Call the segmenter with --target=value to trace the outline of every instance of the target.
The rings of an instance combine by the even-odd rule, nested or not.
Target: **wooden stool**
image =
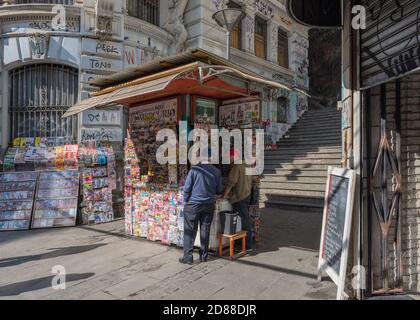
[[[230,243],[230,255],[229,259],[231,260],[235,260],[245,255],[246,255],[246,241],[247,233],[246,231],[242,231],[238,233],[233,235],[218,234],[219,248],[219,257],[223,258],[223,238],[225,238],[229,239]],[[234,249],[234,245],[236,240],[241,240],[242,238],[242,250],[239,254],[238,252],[235,256]]]

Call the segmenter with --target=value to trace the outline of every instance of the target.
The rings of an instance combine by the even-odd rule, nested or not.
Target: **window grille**
[[[159,26],[159,0],[128,0],[127,5],[128,14],[133,17],[143,20],[155,25]]]
[[[11,138],[28,137],[65,137],[74,141],[77,139],[77,117],[62,118],[62,116],[71,106],[75,104],[78,98],[78,73],[77,69],[61,65],[51,64],[38,64],[36,65],[30,65],[12,70],[9,75],[9,110],[11,117]]]

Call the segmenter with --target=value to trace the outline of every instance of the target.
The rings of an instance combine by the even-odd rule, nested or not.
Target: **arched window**
[[[65,137],[69,140],[75,141],[77,137],[77,121],[76,117],[63,119],[62,114],[78,101],[78,70],[70,67],[54,64],[39,64],[25,66],[12,70],[9,74],[9,110],[11,117],[11,138],[26,137]]]

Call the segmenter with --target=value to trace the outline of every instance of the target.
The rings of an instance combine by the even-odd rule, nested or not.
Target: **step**
[[[292,196],[306,197],[319,199],[323,199],[325,194],[325,191],[318,191],[296,190],[282,190],[272,189],[270,190],[261,190],[260,193],[262,199],[270,199],[270,197],[283,196],[289,197]],[[265,201],[267,200],[262,200]]]
[[[273,154],[265,152],[265,159],[268,160],[279,160],[283,161],[294,160],[302,160],[309,159],[313,160],[318,159],[334,159],[339,161],[340,162],[342,158],[342,157],[341,153],[329,153],[325,154],[321,153],[315,153],[311,152],[306,154],[302,153],[303,154]]]
[[[291,183],[289,184],[295,183],[316,184],[323,184],[325,185],[327,181],[327,176],[326,174],[323,176],[299,176],[294,176],[272,175],[264,175],[262,179],[261,180],[261,185],[265,184],[266,183]]]
[[[303,118],[310,117],[321,117],[319,118],[326,117],[341,117],[341,112],[338,111],[334,112],[313,112],[309,111],[304,114],[303,115],[301,119]]]
[[[320,147],[323,147],[325,143],[334,143],[339,144],[336,146],[340,146],[342,145],[342,141],[341,136],[339,137],[322,138],[320,139],[315,136],[310,136],[312,137],[296,137],[284,138],[279,141],[278,145],[290,143],[301,142],[310,142],[319,144]]]
[[[340,112],[307,112],[309,113],[305,113],[300,119],[313,118],[341,118],[341,116],[342,116]]]
[[[281,142],[280,140],[278,147],[281,148],[293,148],[304,147],[311,148],[332,147],[341,147],[341,144],[342,145],[340,141],[326,141],[320,142],[315,140],[311,141],[305,141],[301,140],[301,141],[296,140],[292,141],[291,140],[287,141],[283,140]]]
[[[260,190],[263,191],[269,192],[273,190],[277,190],[288,191],[292,190],[302,191],[325,192],[325,181],[322,183],[317,184],[313,184],[294,182],[264,182],[266,181],[262,182],[260,186]]]
[[[332,140],[341,141],[342,137],[341,132],[336,132],[324,134],[320,133],[312,132],[311,134],[307,133],[303,134],[295,134],[291,133],[290,135],[284,137],[279,141],[284,141],[296,139],[305,139],[309,140],[312,139],[312,140],[316,139],[319,141]]]
[[[342,113],[340,111],[336,110],[330,110],[322,111],[318,110],[315,110],[307,112],[302,116],[326,116],[330,115],[341,116]]]
[[[321,133],[311,132],[303,133],[295,134],[297,133],[292,133],[286,136],[285,136],[279,140],[279,143],[290,140],[299,139],[306,139],[308,140],[313,139],[311,140],[317,139],[322,142],[322,141],[329,140],[342,141],[342,138],[341,131],[335,131],[337,132]]]
[[[296,139],[303,140],[301,139],[312,140],[317,139],[318,141],[333,140],[341,141],[341,133],[324,133],[319,134],[315,133],[308,133],[310,132],[303,134],[291,134],[288,136],[284,137],[279,141],[286,141]]]
[[[290,177],[302,176],[309,177],[327,177],[328,173],[328,169],[321,169],[323,170],[309,168],[303,169],[290,169],[284,168],[270,167],[268,168],[266,167],[263,173],[265,175],[278,175],[276,176],[282,175]],[[341,166],[336,166],[337,168]]]
[[[265,201],[286,201],[290,203],[298,203],[304,200],[306,201],[310,201],[316,203],[324,202],[324,197],[303,196],[295,195],[286,195],[274,194],[264,193],[266,194],[261,194],[260,198],[264,200]]]
[[[279,169],[298,170],[302,170],[306,169],[315,170],[328,170],[329,165],[330,166],[334,164],[313,164],[309,163],[301,164],[289,164],[286,163],[282,164],[277,164],[279,165],[271,164],[265,164],[265,168],[268,169]]]
[[[341,118],[334,119],[334,118],[325,119],[311,118],[307,118],[305,119],[301,118],[296,123],[294,127],[296,127],[300,125],[303,126],[310,125],[315,127],[313,128],[317,128],[322,127],[328,125],[336,125],[340,124],[341,126]]]
[[[288,131],[288,134],[292,136],[295,135],[301,135],[316,134],[322,136],[332,135],[334,136],[338,134],[341,134],[341,128],[337,128],[329,126],[324,126],[326,127],[321,128],[318,130],[314,130],[313,128],[305,127],[297,127],[292,129]]]
[[[324,130],[335,131],[341,131],[341,121],[337,122],[329,123],[319,123],[315,124],[307,125],[303,121],[301,122],[299,121],[293,126],[288,130],[292,132],[297,131],[315,131],[319,132]]]
[[[273,198],[271,197],[268,199],[261,198],[261,202],[268,208],[274,208],[288,210],[305,210],[305,212],[310,211],[315,211],[321,214],[323,209],[324,203],[324,198],[319,198],[301,197],[293,199],[289,197],[283,197],[279,196]]]
[[[317,141],[321,143],[323,142],[327,142],[332,141],[341,142],[342,140],[342,136],[340,135],[330,135],[322,136],[317,134],[314,134],[310,135],[291,135],[290,137],[286,137],[280,140],[280,144],[281,142],[294,141]]]
[[[269,153],[273,155],[285,155],[287,154],[296,155],[320,153],[325,154],[340,154],[341,156],[342,149],[341,145],[336,147],[325,147],[315,148],[311,147],[307,148],[303,147],[288,148],[284,148],[273,150],[266,150],[265,152],[266,156]]]
[[[308,164],[323,165],[338,165],[341,163],[341,159],[300,159],[284,160],[276,158],[277,159],[270,159],[266,157],[264,161],[265,165],[265,166],[276,165],[304,165]]]

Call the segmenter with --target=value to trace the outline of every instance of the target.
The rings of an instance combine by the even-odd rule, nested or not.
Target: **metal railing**
[[[159,26],[159,0],[127,0],[127,8],[129,16],[131,16],[148,22],[155,25]]]

